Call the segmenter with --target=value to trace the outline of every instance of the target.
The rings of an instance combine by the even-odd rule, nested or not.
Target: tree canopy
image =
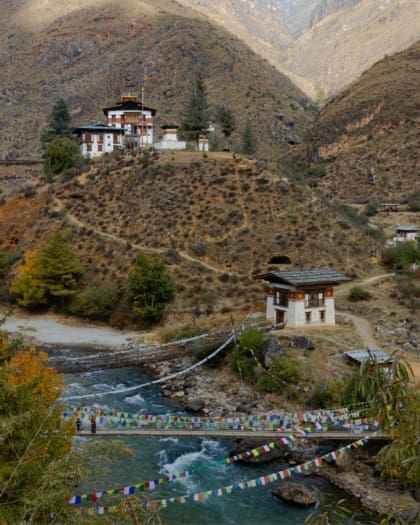
[[[201,75],[197,75],[192,78],[190,88],[186,99],[184,108],[181,119],[180,136],[187,140],[193,140],[198,144],[199,137],[203,134],[206,134],[209,126],[209,117],[206,87]]]
[[[58,512],[68,512],[66,504],[77,478],[71,464],[73,460],[69,454],[72,446],[73,423],[64,424],[61,415],[63,407],[57,402],[63,388],[63,377],[47,366],[47,355],[32,348],[27,349],[18,343],[10,344],[6,333],[0,332],[0,523],[49,523]]]
[[[57,138],[68,138],[72,135],[70,125],[71,118],[66,103],[63,99],[59,99],[54,105],[52,110],[49,116],[46,128],[43,131],[41,135],[41,141],[44,151],[52,141]]]
[[[48,145],[44,154],[43,169],[45,175],[50,179],[55,175],[60,173],[72,167],[79,162],[83,161],[79,146],[76,141],[71,138],[56,138]]]
[[[242,154],[253,156],[256,152],[256,145],[254,136],[251,125],[249,121],[247,122],[242,135]]]
[[[401,355],[394,353],[389,362],[389,368],[385,368],[372,357],[363,364],[358,384],[358,390],[371,406],[372,415],[381,418],[381,427],[392,439],[391,443],[382,448],[377,455],[378,465],[384,478],[398,478],[414,485],[420,483],[420,470],[418,466],[418,408],[420,400],[420,396],[410,382],[413,372],[410,366],[402,360]]]
[[[222,105],[217,109],[216,114],[216,118],[221,127],[221,130],[225,138],[226,144],[226,148],[227,146],[228,140],[231,135],[236,128],[236,124],[234,115],[232,111],[228,108]]]
[[[73,295],[77,289],[79,277],[83,274],[83,269],[77,260],[73,249],[69,240],[61,231],[57,230],[49,241],[40,250],[25,253],[25,264],[18,269],[19,277],[12,285],[11,292],[17,296],[18,304],[30,308],[36,308],[40,306],[63,305],[65,299]]]
[[[156,322],[161,319],[165,305],[172,300],[175,294],[175,289],[173,281],[166,268],[164,262],[155,262],[150,259],[144,254],[139,254],[131,270],[129,278],[129,283],[133,304],[133,311],[139,315],[142,319],[148,323]]]

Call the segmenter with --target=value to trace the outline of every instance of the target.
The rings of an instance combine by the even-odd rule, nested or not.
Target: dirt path
[[[365,319],[350,313],[337,311],[336,314],[339,316],[350,318],[359,336],[363,342],[364,347],[370,350],[377,349],[379,346],[373,337],[370,323]]]
[[[64,211],[68,220],[73,224],[79,228],[88,228],[101,237],[111,240],[123,245],[127,244],[128,240],[120,237],[114,234],[111,234],[97,229],[86,223],[85,223],[69,212],[66,209],[61,200],[54,196],[54,202],[57,211]],[[191,262],[199,265],[213,272],[220,273],[225,273],[226,270],[218,268],[204,262],[199,259],[195,258],[184,252],[178,251],[179,256]],[[154,248],[139,244],[134,243],[130,241],[131,246],[138,250],[153,253],[161,254],[166,252],[167,250],[163,248]]]
[[[342,297],[349,293],[350,289],[356,286],[368,286],[373,284],[377,284],[380,282],[385,281],[390,278],[394,276],[394,273],[383,273],[385,274],[376,275],[365,279],[359,280],[343,283],[338,286],[335,291],[335,297]]]

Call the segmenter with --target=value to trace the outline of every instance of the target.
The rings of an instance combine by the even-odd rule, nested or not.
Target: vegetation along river
[[[228,440],[201,438],[142,437],[128,436],[121,439],[136,452],[135,458],[120,458],[105,471],[101,469],[93,473],[87,484],[80,489],[80,493],[88,493],[135,484],[203,466],[216,460],[227,458],[235,443]],[[230,524],[247,525],[269,525],[273,524],[292,525],[302,525],[310,510],[282,503],[272,498],[271,492],[278,481],[267,485],[249,489],[233,491],[220,497],[212,496],[203,502],[188,501],[184,504],[172,503],[160,512],[164,525],[226,525]],[[281,470],[285,465],[281,461],[268,464],[255,466],[235,464],[203,468],[189,477],[159,486],[155,491],[147,494],[157,499],[214,489],[234,483],[252,479]],[[87,399],[86,404],[99,406],[111,410],[143,414],[185,414],[182,406],[163,397],[158,386],[144,388],[137,393],[109,395]],[[150,378],[135,367],[66,375],[66,381],[68,385],[67,396],[115,390],[145,382]],[[321,478],[294,476],[293,481],[299,481],[309,486],[315,486],[322,492],[331,492],[331,487]],[[107,497],[99,499],[96,505],[115,505],[117,500]],[[110,439],[105,437],[79,437],[75,439]],[[84,421],[84,428],[89,429],[89,421]]]

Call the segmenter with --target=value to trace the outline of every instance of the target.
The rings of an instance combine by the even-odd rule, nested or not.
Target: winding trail
[[[93,226],[82,221],[68,211],[61,200],[54,196],[53,202],[56,207],[56,211],[63,211],[66,217],[71,223],[79,228],[85,228],[90,230],[99,236],[113,241],[123,245],[126,245],[128,241],[134,249],[152,253],[162,254],[166,252],[168,248],[155,248],[140,244],[134,243],[116,235],[99,230],[93,227]],[[218,268],[202,261],[182,251],[178,251],[179,256],[188,261],[201,266],[215,273],[226,273],[226,270]]]
[[[349,318],[352,322],[355,328],[365,347],[370,350],[376,349],[380,348],[373,336],[372,329],[369,321],[362,317],[344,311],[336,310],[336,315]],[[377,275],[359,281],[355,281],[344,283],[337,288],[335,293],[336,297],[344,297],[349,291],[349,290],[355,286],[367,286],[384,281],[394,276],[393,272]]]

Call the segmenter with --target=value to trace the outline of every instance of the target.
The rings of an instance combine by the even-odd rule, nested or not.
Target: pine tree
[[[133,303],[133,311],[141,316],[141,318],[148,323],[156,322],[161,319],[165,305],[172,300],[175,294],[175,290],[172,278],[168,273],[163,262],[154,262],[143,254],[139,254],[134,265],[131,270],[129,278],[129,282]]]
[[[192,80],[189,92],[186,100],[185,105],[181,119],[180,136],[186,140],[196,141],[198,150],[199,136],[207,134],[209,125],[209,116],[207,98],[207,92],[206,87],[201,75],[197,75]]]
[[[40,250],[33,252],[26,252],[25,257],[25,264],[18,269],[20,275],[11,288],[11,292],[17,295],[19,304],[29,308],[54,305],[63,306],[66,299],[75,293],[83,269],[77,261],[72,247],[69,241],[60,231],[56,231],[52,238]]]
[[[254,156],[256,152],[256,146],[255,139],[253,133],[252,128],[249,121],[247,121],[246,125],[243,132],[242,139],[242,153],[250,156]]]
[[[71,118],[66,103],[63,99],[59,99],[55,104],[49,117],[47,126],[41,134],[41,144],[44,151],[52,141],[57,138],[68,138],[72,135],[70,125]]]
[[[225,143],[227,149],[228,147],[228,142],[229,138],[233,132],[236,128],[236,124],[234,115],[232,111],[224,106],[220,106],[217,110],[216,115],[217,122],[220,124],[222,132],[225,138]]]

